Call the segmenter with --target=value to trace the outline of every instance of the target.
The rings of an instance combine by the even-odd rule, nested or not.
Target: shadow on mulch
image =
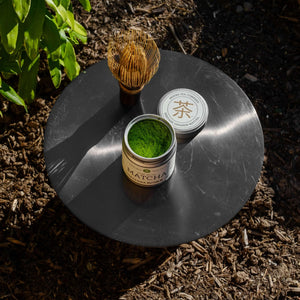
[[[0,287],[2,298],[15,299],[52,299],[58,296],[62,299],[74,298],[79,299],[87,298],[102,299],[106,298],[115,299],[131,288],[149,278],[150,274],[170,256],[171,249],[148,248],[133,246],[109,239],[95,232],[77,220],[63,205],[59,199],[54,199],[45,209],[45,213],[35,223],[31,228],[26,231],[14,230],[13,234],[6,233],[6,237],[2,238],[0,262]]]

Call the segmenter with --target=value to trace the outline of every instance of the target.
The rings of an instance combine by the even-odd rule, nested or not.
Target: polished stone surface
[[[232,219],[239,211],[250,197],[260,176],[264,153],[263,134],[257,114],[249,99],[237,84],[220,70],[199,59],[174,52],[161,50],[161,58],[160,67],[157,73],[141,93],[140,102],[131,108],[125,108],[120,104],[118,83],[111,74],[105,60],[90,67],[72,82],[63,92],[55,104],[49,118],[46,129],[44,151],[47,170],[52,185],[65,205],[84,223],[105,236],[131,244],[154,247],[171,246],[197,239],[214,231]],[[122,171],[121,160],[121,144],[124,130],[128,122],[137,115],[145,113],[157,113],[157,106],[160,99],[165,93],[176,88],[187,88],[195,90],[205,98],[209,108],[209,115],[206,125],[199,134],[191,140],[178,145],[175,170],[170,180],[157,187],[149,188],[142,188],[129,181]]]

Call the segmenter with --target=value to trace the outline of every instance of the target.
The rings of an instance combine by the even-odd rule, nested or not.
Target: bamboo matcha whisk
[[[128,105],[132,105],[139,98],[141,90],[143,89],[144,85],[149,82],[158,69],[160,58],[160,54],[156,44],[152,38],[146,33],[141,30],[131,29],[128,32],[122,31],[114,35],[108,46],[108,65],[115,78],[119,81],[120,89],[120,97],[123,104]]]

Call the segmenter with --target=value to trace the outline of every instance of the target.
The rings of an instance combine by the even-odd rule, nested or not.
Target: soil
[[[48,181],[43,155],[44,130],[50,110],[63,89],[69,82],[65,77],[59,90],[53,88],[44,62],[39,73],[38,96],[26,115],[20,108],[1,100],[0,108],[4,113],[0,128],[0,299],[251,299],[300,299],[300,230],[299,204],[300,176],[300,109],[299,105],[300,89],[300,0],[259,0],[240,1],[178,0],[154,1],[93,0],[91,13],[86,12],[74,2],[75,16],[88,30],[88,44],[76,46],[78,61],[83,69],[105,58],[110,34],[116,29],[134,27],[142,28],[153,36],[160,48],[182,52],[202,59],[221,69],[238,83],[252,101],[262,124],[265,142],[265,157],[260,179],[248,202],[234,219],[215,232],[196,241],[170,248],[146,248],[128,245],[104,237],[88,228],[78,220],[65,208]]]

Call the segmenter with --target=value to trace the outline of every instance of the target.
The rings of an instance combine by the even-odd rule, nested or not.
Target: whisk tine
[[[149,82],[152,77],[156,72],[158,68],[160,59],[160,54],[156,44],[152,38],[146,33],[141,30],[131,29],[127,32],[122,31],[115,34],[113,38],[109,43],[108,48],[108,65],[115,78],[124,86],[128,89],[141,89],[145,84]]]

